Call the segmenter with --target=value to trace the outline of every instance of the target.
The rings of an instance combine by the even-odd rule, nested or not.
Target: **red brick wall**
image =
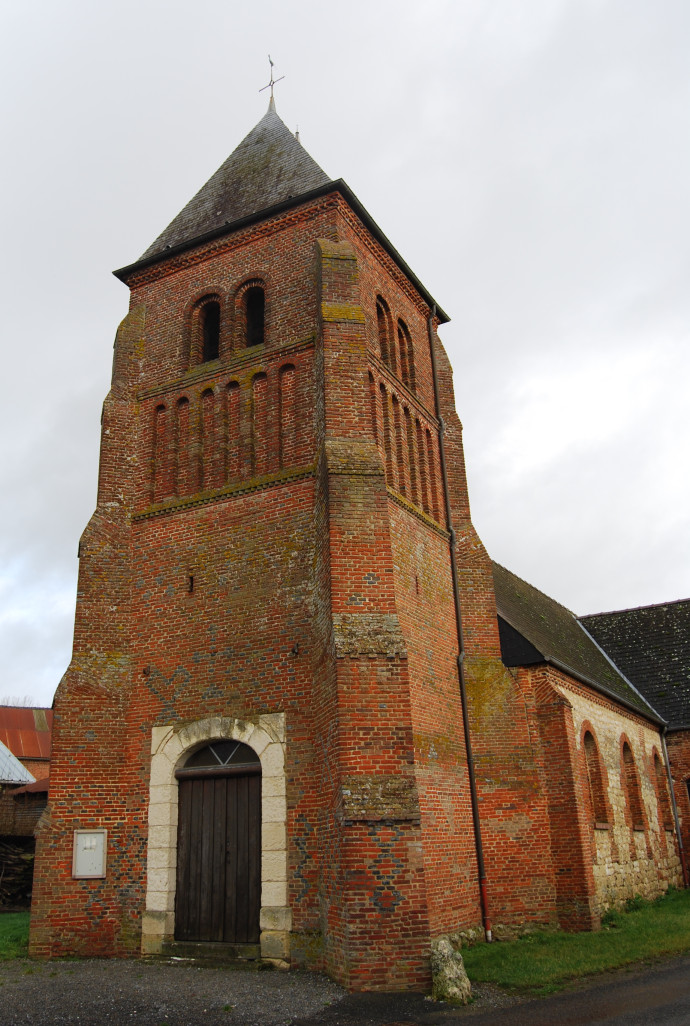
[[[571,704],[553,685],[560,677],[549,666],[533,670],[520,669],[520,675],[534,692],[542,751],[542,770],[543,790],[547,800],[548,819],[556,896],[556,906],[559,925],[565,930],[597,929],[601,922],[596,908],[593,869],[594,856],[591,832],[592,825],[588,818],[589,807],[584,765],[578,754]]]
[[[360,287],[356,258],[350,245],[321,243],[320,248],[321,333],[323,349],[324,440],[327,485],[331,614],[333,619],[336,664],[334,717],[337,725],[340,790],[334,828],[339,859],[332,864],[331,930],[327,931],[327,968],[353,987],[422,986],[429,982],[427,955],[429,932],[424,868],[420,854],[419,808],[414,776],[408,660],[397,616],[387,497],[379,454],[374,444],[368,403],[367,348],[363,311],[367,300]]]
[[[667,736],[667,746],[669,759],[674,787],[674,791],[679,819],[681,824],[681,834],[685,856],[686,878],[690,880],[690,734],[690,730],[670,732]]]
[[[0,836],[4,835],[29,837],[33,836],[38,821],[47,803],[47,793],[25,793],[14,798],[15,787],[4,786],[0,794]]]
[[[430,938],[479,924],[480,912],[456,661],[457,641],[439,455],[439,413],[444,420],[462,602],[470,724],[474,740],[492,918],[506,924],[554,923],[559,910],[535,690],[502,667],[490,562],[470,520],[460,426],[454,408],[450,364],[436,339],[442,409],[434,408],[426,305],[411,283],[356,219],[341,197],[334,194],[130,276],[131,309],[116,339],[112,388],[104,404],[98,507],[83,536],[73,659],[56,697],[50,806],[39,833],[31,948],[34,955],[138,953],[145,894],[151,728],[211,716],[248,717],[285,712],[291,962],[322,967],[354,989],[428,986]],[[108,870],[105,880],[71,879],[73,830],[108,827]],[[248,282],[261,281],[266,290],[266,341],[262,347],[244,348],[241,295]],[[199,364],[194,312],[205,295],[221,305],[220,359]],[[572,742],[563,718],[542,729],[567,753]],[[382,349],[376,300],[389,316],[390,337]]]
[[[560,918],[573,928],[596,926],[599,914],[610,906],[619,906],[637,894],[653,899],[680,880],[675,838],[665,810],[666,794],[659,786],[655,758],[661,749],[658,727],[554,668],[547,667],[523,671],[539,700],[540,725],[544,746],[544,785],[548,798]],[[590,794],[584,739],[589,732],[594,740],[600,778],[599,815],[595,818]],[[637,799],[631,793],[632,773],[623,756],[624,743],[628,748],[633,767]]]
[[[554,925],[556,918],[554,883],[547,806],[540,769],[540,752],[534,698],[523,689],[520,678],[506,670],[501,661],[491,563],[471,521],[462,443],[462,428],[453,404],[452,372],[448,358],[438,343],[436,348],[442,417],[444,421],[450,497],[455,532],[465,652],[464,667],[485,854],[490,918],[495,925],[512,927],[530,924]]]
[[[22,764],[34,777],[36,781],[43,779],[49,775],[50,767],[50,759],[20,758]]]
[[[279,710],[286,712],[290,888],[295,960],[322,965],[352,987],[418,986],[427,984],[429,931],[414,763],[407,655],[397,619],[386,491],[367,406],[367,344],[355,261],[347,248],[314,244],[335,235],[332,206],[328,202],[235,237],[223,251],[132,282],[132,310],[117,336],[112,390],[105,403],[98,508],[83,537],[73,663],[57,695],[51,806],[40,836],[32,936],[33,954],[97,953],[122,955],[137,952],[144,896],[150,726],[207,715],[249,716]],[[221,297],[221,361],[187,367],[189,306],[208,293]],[[266,285],[266,344],[258,350],[238,348],[233,316],[237,290],[246,279],[260,277]],[[72,830],[97,826],[108,827],[108,871],[105,880],[71,880]]]

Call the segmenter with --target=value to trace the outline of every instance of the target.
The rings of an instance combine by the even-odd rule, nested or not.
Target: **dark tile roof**
[[[626,675],[668,722],[670,729],[690,728],[690,598],[662,604],[584,616],[579,619]]]
[[[0,741],[19,759],[49,759],[51,746],[52,709],[6,706],[0,705]]]
[[[654,721],[660,718],[609,660],[588,634],[571,611],[498,564],[492,563],[503,661],[507,666],[528,665],[544,662],[550,663],[576,678],[613,697]]]
[[[146,260],[240,219],[257,213],[329,183],[331,180],[307,152],[279,117],[271,100],[268,111],[214,174],[139,259]]]

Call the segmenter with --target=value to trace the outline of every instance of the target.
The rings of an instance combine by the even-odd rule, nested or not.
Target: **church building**
[[[130,308],[116,335],[111,389],[104,402],[97,507],[79,543],[80,567],[72,661],[55,695],[49,805],[39,825],[30,945],[35,957],[215,954],[323,969],[350,989],[427,988],[431,945],[440,938],[505,937],[536,928],[593,929],[605,908],[637,893],[654,896],[682,880],[660,719],[571,613],[491,561],[472,525],[451,368],[436,331],[449,319],[343,180],[330,180],[279,118],[272,99],[264,117],[138,261],[115,273],[130,290]]]

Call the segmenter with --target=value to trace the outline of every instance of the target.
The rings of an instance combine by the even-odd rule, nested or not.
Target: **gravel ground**
[[[475,1002],[465,1010],[434,1004],[420,995],[350,995],[326,977],[316,973],[200,967],[182,962],[169,963],[119,960],[37,961],[16,960],[0,963],[0,1023],[4,1026],[119,1026],[126,1023],[141,1026],[347,1026],[431,1026],[435,1023],[451,1023],[490,1009],[512,1005],[517,1000],[490,986],[474,986]]]

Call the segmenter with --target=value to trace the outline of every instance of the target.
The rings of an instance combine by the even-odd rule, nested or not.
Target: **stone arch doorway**
[[[261,881],[261,765],[259,757],[249,746],[238,741],[220,739],[195,750],[175,773],[179,787],[178,810],[176,899],[175,908],[175,940],[194,941],[257,945],[260,937]]]
[[[177,856],[179,787],[175,772],[187,764],[189,757],[206,744],[223,739],[243,742],[258,756],[261,764],[261,869],[260,957],[284,965],[289,961],[291,917],[287,891],[287,819],[285,763],[286,727],[284,712],[273,712],[246,719],[216,716],[192,722],[152,726],[151,731],[151,751],[146,869],[146,903],[142,921],[141,951],[145,954],[173,953],[169,947],[175,944],[175,914],[177,879]]]

